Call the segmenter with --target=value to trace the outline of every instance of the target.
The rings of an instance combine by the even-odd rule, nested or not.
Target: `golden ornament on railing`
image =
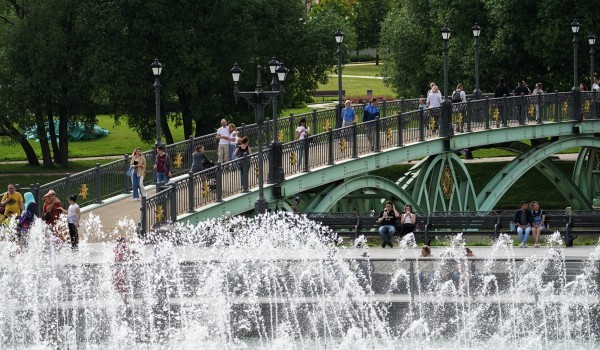
[[[530,104],[528,108],[528,112],[527,112],[530,117],[533,117],[535,112],[535,109],[534,104]]]
[[[392,133],[392,128],[390,127],[388,127],[386,131],[386,143],[387,143],[391,142],[393,138]]]
[[[157,206],[156,210],[155,211],[156,221],[158,222],[162,222],[164,219],[164,211],[162,206]]]
[[[292,167],[296,167],[298,162],[297,160],[297,156],[296,153],[291,153],[290,156],[290,162],[292,166]]]
[[[283,137],[284,135],[282,130],[279,130],[277,136],[277,138],[279,142],[283,142]]]
[[[493,109],[492,117],[493,121],[494,119],[497,123],[500,119],[500,114],[499,107],[498,109],[497,107]]]
[[[201,184],[201,189],[202,197],[204,198],[208,198],[210,190],[208,181],[204,180],[203,180]]]
[[[442,172],[442,176],[440,182],[441,189],[443,194],[446,199],[450,199],[453,190],[454,180],[450,166],[446,163]]]
[[[567,101],[563,101],[562,106],[562,111],[563,113],[567,113],[568,112],[568,108],[569,106]]]
[[[330,128],[330,124],[329,120],[325,120],[323,125],[324,131],[328,131]]]
[[[177,169],[178,169],[182,168],[183,164],[183,158],[181,154],[182,153],[177,153],[175,159],[174,163],[173,163]]]
[[[358,124],[359,122],[358,116],[356,115],[355,114],[354,123]]]
[[[591,105],[589,100],[586,100],[583,105],[583,110],[585,113],[589,113],[590,111],[590,109]]]
[[[345,138],[342,138],[340,142],[340,151],[343,153],[345,153],[347,149],[347,142]]]
[[[462,125],[463,123],[463,114],[459,112],[456,117],[456,120],[458,125]]]
[[[85,200],[87,200],[88,194],[88,190],[87,184],[81,184],[80,189],[79,196]]]
[[[436,121],[434,117],[430,117],[429,123],[429,127],[430,129],[435,131],[436,123]]]

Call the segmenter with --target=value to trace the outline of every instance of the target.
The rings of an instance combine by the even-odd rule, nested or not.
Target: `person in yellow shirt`
[[[8,184],[8,192],[4,193],[0,202],[0,207],[4,207],[4,212],[0,212],[2,214],[6,217],[12,216],[14,215],[19,216],[24,209],[24,203],[22,195],[18,191],[17,193],[14,184]]]

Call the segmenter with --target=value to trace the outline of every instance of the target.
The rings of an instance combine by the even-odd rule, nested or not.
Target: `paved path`
[[[343,73],[342,78],[353,78],[366,79],[370,79],[383,80],[383,77],[374,76],[370,76],[352,75],[344,75]],[[332,77],[337,78],[337,75],[330,74],[328,77]]]

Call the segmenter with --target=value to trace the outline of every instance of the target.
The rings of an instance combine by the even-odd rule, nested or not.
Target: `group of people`
[[[383,240],[381,245],[383,249],[387,246],[393,248],[392,238],[396,234],[398,226],[401,236],[414,232],[417,221],[416,215],[413,211],[412,206],[408,204],[404,206],[404,211],[401,215],[397,210],[394,203],[391,201],[387,201],[384,209],[379,215],[377,221],[380,226],[378,231]]]
[[[0,222],[9,219],[13,219],[17,220],[17,232],[15,232],[15,236],[17,243],[21,249],[26,245],[27,236],[31,226],[38,217],[38,207],[34,196],[32,192],[26,192],[22,197],[13,184],[9,184],[7,190],[2,196],[0,203]],[[49,190],[43,197],[44,202],[42,207],[41,218],[45,223],[47,228],[47,235],[50,240],[61,237],[61,233],[57,223],[61,215],[66,215],[66,221],[72,248],[77,249],[79,241],[78,229],[81,215],[80,208],[77,202],[78,195],[73,195],[69,196],[69,205],[67,209],[64,209],[54,190]]]
[[[547,227],[545,211],[541,209],[539,204],[536,200],[531,203],[531,209],[529,209],[530,204],[526,201],[521,201],[521,207],[515,211],[514,217],[511,226],[514,226],[514,230],[516,230],[520,242],[519,246],[524,248],[528,246],[527,242],[531,233],[534,237],[534,247],[540,247],[539,241],[541,233]]]

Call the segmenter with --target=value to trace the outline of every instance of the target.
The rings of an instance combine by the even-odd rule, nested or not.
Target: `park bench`
[[[570,236],[568,226],[570,222],[570,216],[565,210],[545,210],[545,228],[542,232],[542,235],[547,235],[552,234],[557,231],[561,232],[561,234],[567,246],[572,246],[575,238]],[[498,215],[499,219],[497,234],[504,233],[517,233],[511,230],[510,224],[514,219],[515,210],[507,210],[503,211]]]
[[[322,97],[323,102],[324,100],[324,98],[327,97],[337,97],[338,95],[338,90],[321,90],[317,91],[314,91],[310,94],[314,97]],[[342,90],[342,96],[345,96],[345,90]]]
[[[565,237],[568,246],[572,244],[573,240],[580,234],[595,234],[600,235],[600,211],[590,210],[576,210],[571,213]]]
[[[498,216],[496,212],[490,211],[466,211],[464,212],[433,212],[427,218],[427,222],[423,236],[423,240],[425,244],[429,245],[436,235],[444,235],[455,234],[462,231],[463,235],[467,234],[488,235],[494,238],[497,234]]]

